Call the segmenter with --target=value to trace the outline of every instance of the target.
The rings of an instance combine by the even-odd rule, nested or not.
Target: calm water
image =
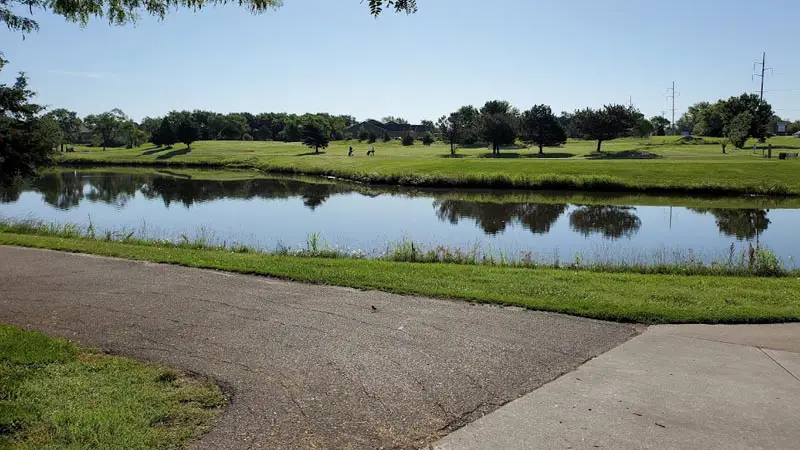
[[[384,250],[388,243],[406,239],[428,245],[443,245],[468,249],[478,244],[483,251],[517,256],[530,250],[537,259],[571,261],[578,253],[586,260],[659,262],[680,255],[702,259],[725,258],[732,242],[740,249],[757,240],[775,251],[790,267],[800,256],[800,239],[795,238],[800,220],[799,209],[765,209],[763,204],[754,203],[750,209],[722,209],[709,201],[704,209],[663,206],[644,206],[640,204],[665,202],[639,197],[629,197],[632,204],[621,206],[619,197],[599,197],[615,204],[603,206],[572,204],[561,194],[550,194],[549,199],[563,199],[553,203],[541,194],[507,192],[500,194],[471,191],[427,191],[371,187],[322,179],[269,177],[230,181],[199,181],[184,173],[148,170],[140,172],[128,169],[122,172],[64,171],[48,174],[35,181],[0,192],[0,218],[29,218],[88,226],[90,220],[97,230],[132,231],[139,235],[179,240],[183,234],[193,239],[201,235],[216,243],[239,243],[272,250],[279,244],[292,247],[303,246],[309,234],[318,232],[330,245],[374,255]],[[677,198],[675,204],[687,203]]]

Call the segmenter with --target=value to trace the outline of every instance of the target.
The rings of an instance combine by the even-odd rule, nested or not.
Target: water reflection
[[[433,203],[437,216],[440,220],[449,222],[457,225],[461,219],[473,219],[486,234],[494,235],[505,230],[510,223],[516,222],[521,224],[535,234],[544,234],[550,232],[553,225],[567,209],[569,205],[561,204],[509,203],[476,202],[460,200],[438,200]]]
[[[641,219],[635,214],[636,208],[621,206],[597,205],[579,205],[570,215],[570,227],[574,230],[586,236],[596,233],[611,239],[618,239],[624,236],[629,237],[635,234],[641,228]]]
[[[693,211],[703,214],[709,213],[714,216],[720,232],[728,236],[735,237],[740,240],[745,240],[752,239],[766,231],[771,222],[767,217],[768,210],[760,209],[700,209],[694,208]]]
[[[210,179],[220,174],[203,174],[202,179],[195,179],[199,171],[179,172],[160,170],[97,171],[65,171],[51,172],[27,183],[0,187],[0,203],[16,203],[25,191],[38,192],[45,203],[60,210],[75,210],[84,201],[109,204],[121,209],[136,199],[159,200],[168,208],[175,203],[189,208],[196,204],[223,199],[281,199],[298,198],[306,208],[314,212],[335,196],[352,194],[368,202],[368,198],[391,193],[396,201],[409,202],[399,204],[399,208],[410,208],[411,200],[422,201],[432,200],[435,216],[441,224],[447,223],[456,225],[464,221],[473,222],[486,235],[497,237],[515,228],[527,230],[534,235],[551,235],[559,219],[567,213],[569,229],[586,237],[595,236],[607,240],[633,238],[642,228],[642,216],[647,217],[647,209],[624,206],[582,204],[577,197],[573,208],[568,205],[568,197],[563,197],[563,203],[542,203],[546,194],[537,197],[531,194],[507,193],[510,197],[503,198],[494,193],[484,193],[448,191],[418,191],[396,188],[382,188],[299,177],[254,177],[242,176],[238,179],[220,180]],[[713,215],[720,234],[742,240],[752,239],[764,233],[771,224],[767,209],[687,208],[694,216]],[[365,203],[363,215],[381,214],[372,210],[377,203]],[[407,227],[415,227],[412,219],[402,215],[401,222],[408,221]],[[606,196],[602,201],[622,203],[619,199]],[[319,227],[321,223],[313,222],[308,226]],[[560,227],[567,229],[566,222]]]

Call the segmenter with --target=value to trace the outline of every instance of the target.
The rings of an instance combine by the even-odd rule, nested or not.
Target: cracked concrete
[[[411,448],[424,446],[447,433],[531,391],[637,334],[633,326],[529,311],[333,287],[298,284],[260,277],[227,274],[211,271],[29,249],[0,247],[0,321],[54,334],[115,353],[153,361],[212,377],[233,394],[232,402],[213,431],[197,444],[197,448]]]
[[[800,430],[797,426],[800,409],[800,324],[716,326],[702,325],[652,326],[644,333],[533,392],[458,430],[431,447],[436,450],[564,448],[665,449],[701,448],[706,449],[796,449],[800,440]]]

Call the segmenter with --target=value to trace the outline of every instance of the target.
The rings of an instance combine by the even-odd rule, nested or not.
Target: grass
[[[304,282],[315,283],[499,304],[617,321],[647,323],[752,323],[800,321],[800,299],[797,294],[799,282],[796,273],[775,277],[700,275],[677,273],[645,274],[632,271],[607,271],[544,267],[520,267],[483,264],[457,264],[401,262],[355,258],[338,258],[260,253],[241,249],[231,249],[129,240],[119,241],[82,237],[78,235],[55,235],[42,231],[35,234],[14,233],[0,230],[0,245],[12,245],[91,254],[276,277]],[[312,236],[308,245],[312,248],[316,245]]]
[[[84,449],[88,448],[173,449],[207,431],[226,400],[217,386],[207,381],[194,379],[159,366],[110,355],[79,347],[65,340],[56,339],[0,323],[0,449]]]
[[[405,148],[396,142],[376,143],[376,157],[364,156],[369,144],[353,142],[333,142],[324,154],[314,155],[299,143],[224,141],[196,142],[188,153],[181,144],[172,150],[158,149],[148,146],[132,149],[114,149],[78,148],[76,153],[62,154],[61,164],[98,164],[249,168],[276,172],[331,176],[362,182],[429,187],[513,188],[538,189],[570,189],[592,191],[625,191],[658,193],[800,195],[800,178],[795,175],[800,168],[800,160],[766,159],[751,150],[730,150],[725,156],[713,138],[684,143],[677,138],[654,138],[650,139],[621,139],[604,143],[605,158],[591,159],[595,143],[573,139],[562,147],[546,151],[566,158],[537,158],[534,149],[509,149],[502,152],[523,157],[486,158],[490,150],[483,148],[459,149],[460,158],[448,158],[449,147],[441,143],[428,147],[420,145]],[[776,148],[800,148],[800,139],[778,136],[769,141]],[[349,145],[356,147],[356,157],[346,157]],[[653,155],[644,160],[642,154]]]

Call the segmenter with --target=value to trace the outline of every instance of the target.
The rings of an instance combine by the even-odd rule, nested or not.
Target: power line
[[[758,77],[762,78],[761,79],[760,98],[763,102],[764,93],[764,89],[765,73],[768,69],[771,73],[773,68],[766,68],[766,52],[763,52],[762,57],[762,62],[755,62],[753,66],[753,71],[759,66],[761,67],[761,71],[760,76],[758,73],[752,74],[753,78]]]

